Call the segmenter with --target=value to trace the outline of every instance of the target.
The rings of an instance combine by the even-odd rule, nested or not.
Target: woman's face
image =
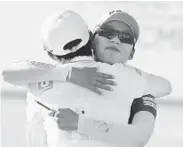
[[[133,48],[134,38],[132,34],[133,34],[131,28],[125,23],[118,21],[111,21],[102,26],[97,32],[97,33],[94,38],[94,45],[95,55],[97,59],[98,60],[102,62],[110,64],[119,63],[126,63],[126,62],[129,58]]]

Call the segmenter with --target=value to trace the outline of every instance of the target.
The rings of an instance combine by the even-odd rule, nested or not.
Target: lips
[[[121,52],[115,47],[108,47],[105,49],[114,51],[117,52]]]

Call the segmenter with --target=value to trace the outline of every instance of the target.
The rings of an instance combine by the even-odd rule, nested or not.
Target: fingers
[[[109,86],[106,85],[102,83],[100,83],[96,81],[94,84],[94,85],[96,88],[100,88],[108,91],[112,91],[113,89]]]
[[[99,69],[96,67],[91,67],[93,68],[86,67],[82,69],[85,70],[88,72],[92,73],[93,72],[95,76],[96,76],[109,79],[114,79],[115,77],[113,75],[105,73],[100,72],[96,71]]]
[[[77,115],[78,114],[71,109],[69,108],[66,108],[62,109],[58,109],[58,111],[53,112],[55,113],[54,116],[58,118],[62,118],[60,119],[70,116],[68,117],[73,117]]]
[[[60,113],[61,112],[57,111],[54,116],[55,117],[53,117],[56,122],[58,123],[59,119],[60,117],[61,119]]]
[[[113,89],[109,86],[107,85],[115,86],[113,85],[117,85],[116,84],[114,81],[102,79],[103,78],[98,78],[97,80],[92,82],[92,85],[89,89],[96,93],[100,95],[103,95],[103,93],[100,89],[106,90],[109,91],[113,91]]]
[[[73,123],[74,121],[74,124],[76,124],[75,121],[77,120],[78,122],[78,120],[77,116],[76,116],[74,111],[72,109],[68,108],[63,108],[65,109],[59,109],[56,113],[54,119],[56,121],[58,128],[62,130],[67,130],[65,131],[70,130],[76,130],[77,126],[75,125],[74,126]]]
[[[100,90],[96,87],[93,87],[89,88],[90,90],[100,95],[103,95],[102,91]]]
[[[100,95],[102,95],[103,94],[101,90],[101,89],[109,91],[112,91],[112,87],[111,89],[110,86],[116,86],[116,82],[112,80],[115,78],[113,75],[105,73],[99,72],[97,67],[88,68],[90,67],[86,67],[84,68],[80,68],[82,69],[77,68],[73,68],[73,78],[69,81],[75,84],[88,89]],[[75,73],[75,77],[74,75]]]
[[[114,79],[116,77],[110,74],[100,72],[96,72],[96,76],[108,79]]]
[[[52,117],[55,117],[56,111],[51,111],[48,115]]]
[[[64,113],[64,109],[59,109],[55,112],[54,117],[59,118],[64,118],[63,111]]]
[[[111,85],[116,86],[117,85],[115,81],[105,79],[101,77],[97,77],[96,80],[98,82],[102,84]]]
[[[63,121],[62,121],[58,118],[55,119],[55,120],[57,123],[58,128],[61,130],[65,130],[66,128],[67,127],[63,125]]]
[[[105,79],[100,82],[104,84],[116,86],[117,85],[115,81],[107,80],[106,81]]]

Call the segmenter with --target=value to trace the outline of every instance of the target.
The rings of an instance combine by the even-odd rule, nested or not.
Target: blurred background
[[[155,130],[153,135],[146,147],[183,147],[183,66],[183,2],[172,2],[144,1],[140,2],[116,1],[109,1],[65,2],[0,2],[0,60],[1,70],[13,62],[24,60],[29,60],[46,61],[48,58],[43,49],[39,35],[41,24],[47,16],[56,10],[61,9],[70,9],[79,13],[86,21],[90,29],[92,30],[104,12],[119,9],[126,11],[136,18],[140,26],[140,37],[136,47],[136,51],[135,58],[128,63],[142,69],[147,72],[162,76],[163,76],[171,81],[173,90],[171,95],[158,100],[158,113]],[[1,77],[1,130],[1,141],[2,147],[9,147],[13,146],[24,147],[26,146],[25,135],[25,125],[26,117],[25,113],[26,101],[26,90],[9,84],[3,81],[2,76]]]

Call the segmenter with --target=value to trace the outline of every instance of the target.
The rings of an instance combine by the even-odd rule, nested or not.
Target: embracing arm
[[[169,95],[172,91],[172,89],[171,84],[169,80],[160,76],[158,76],[150,74],[146,74],[145,77],[146,75],[146,82],[145,93],[143,94],[149,94],[149,93],[155,97],[156,98],[164,97],[165,96]]]
[[[31,61],[21,61],[13,64],[9,67],[4,69],[2,73],[4,80],[5,81],[11,84],[16,85],[20,85],[32,83],[36,83],[36,82],[52,80],[59,81],[66,81],[66,78],[69,72],[69,68],[68,67],[64,67],[57,69],[56,69],[54,65],[39,62]]]
[[[133,120],[131,120],[132,124],[112,123],[107,123],[103,121],[95,120],[92,119],[82,115],[79,116],[78,127],[78,132],[89,136],[93,136],[96,139],[103,141],[107,143],[123,146],[132,147],[141,147],[145,145],[148,141],[154,129],[155,119],[156,112],[155,107],[149,109],[149,110],[153,110],[153,113],[149,111],[148,112],[145,108],[141,109],[142,105],[146,104],[148,104],[144,106],[151,107],[153,105],[149,105],[149,101],[146,96],[145,101],[136,101],[138,102],[134,104],[136,108],[133,113],[132,116]]]
[[[22,62],[17,62],[13,64],[9,67],[3,70],[2,74],[5,82],[7,82],[14,85],[18,85],[22,86],[23,85],[27,85],[30,83],[34,83],[46,81],[56,81],[65,82],[67,81],[77,85],[88,89],[96,93],[101,94],[101,90],[99,89],[103,89],[109,91],[111,90],[109,86],[110,85],[115,85],[115,82],[109,79],[113,79],[113,76],[109,74],[98,72],[96,67],[90,68],[84,67],[86,68],[78,68],[74,67],[70,68],[69,66],[57,66],[55,65],[38,62],[32,61],[20,61]]]

